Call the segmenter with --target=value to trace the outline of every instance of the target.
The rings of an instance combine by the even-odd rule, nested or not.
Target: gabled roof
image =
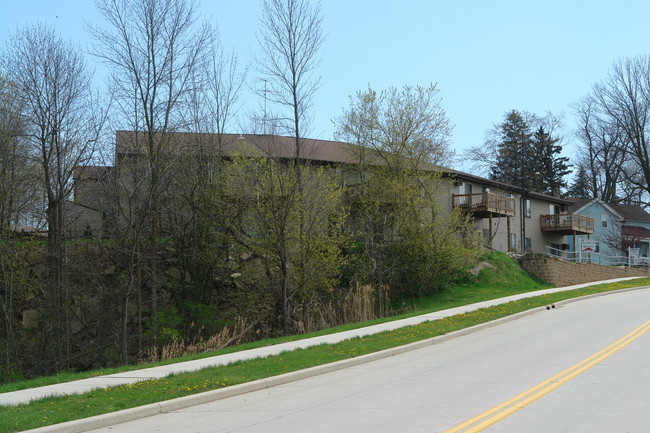
[[[609,212],[616,217],[619,221],[623,221],[624,217],[610,204],[607,203],[597,198],[593,199],[569,199],[572,203],[569,207],[569,212],[581,214],[580,213],[593,204],[599,204],[605,208]]]
[[[610,203],[606,203],[601,200],[596,198],[597,199],[571,199],[572,203],[573,203],[569,208],[572,212],[579,213],[595,202],[600,204],[622,221],[629,221],[650,222],[650,214],[641,207],[637,205]]]

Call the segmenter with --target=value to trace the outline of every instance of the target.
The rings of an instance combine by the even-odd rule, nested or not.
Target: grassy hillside
[[[521,268],[516,260],[504,253],[493,252],[485,255],[482,260],[492,266],[481,270],[478,276],[468,275],[466,281],[462,281],[442,292],[423,298],[401,301],[403,307],[408,307],[410,303],[412,308],[419,313],[427,311],[434,311],[517,294],[550,288],[553,286],[533,277]]]

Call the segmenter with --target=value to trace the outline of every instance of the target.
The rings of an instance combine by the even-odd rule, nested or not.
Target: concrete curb
[[[137,407],[120,411],[34,429],[28,431],[35,433],[78,433],[131,421],[151,416],[178,410],[280,385],[355,366],[396,355],[439,343],[529,315],[540,312],[540,308],[536,308],[471,327],[405,345],[347,359],[250,382],[225,388]]]
[[[269,388],[339,370],[386,358],[440,343],[547,310],[543,307],[537,307],[532,309],[446,334],[404,345],[360,356],[258,380],[225,388],[187,396],[110,413],[34,429],[27,431],[34,433],[78,433],[114,425],[147,417],[183,409],[194,406]],[[650,288],[650,286],[635,287],[577,297],[557,302],[556,306],[607,295]]]

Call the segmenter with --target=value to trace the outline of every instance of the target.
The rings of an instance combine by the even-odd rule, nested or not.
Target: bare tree
[[[245,83],[248,67],[240,64],[237,54],[233,51],[227,54],[224,49],[217,30],[212,31],[211,39],[208,45],[206,61],[198,68],[194,70],[193,82],[195,83],[190,93],[189,100],[189,114],[188,129],[195,132],[208,132],[216,134],[218,141],[218,147],[222,147],[222,141],[223,135],[232,124],[239,110],[238,103],[242,88]]]
[[[150,236],[150,258],[148,280],[151,296],[151,316],[157,315],[158,286],[155,260],[158,240],[161,230],[161,206],[165,191],[166,177],[181,152],[179,140],[174,139],[174,132],[191,129],[189,109],[193,91],[204,85],[202,72],[208,58],[210,43],[213,37],[212,29],[206,24],[200,24],[197,3],[192,0],[96,0],[95,4],[106,23],[106,27],[91,26],[89,30],[95,42],[93,54],[106,63],[111,72],[109,86],[114,91],[119,126],[136,132],[121,143],[123,153],[132,156],[132,160],[117,174],[139,179],[131,187],[140,190],[129,194],[123,207],[127,213],[134,209],[132,198],[137,197],[143,200],[146,211],[128,215],[122,222],[133,221],[135,217],[148,219],[147,229]],[[125,173],[129,167],[134,173]],[[154,343],[157,334],[154,328]]]
[[[12,224],[24,224],[28,218],[26,214],[29,207],[34,205],[40,198],[35,196],[34,192],[38,190],[34,185],[38,180],[34,174],[39,172],[34,169],[34,162],[30,156],[28,143],[24,138],[25,132],[25,123],[22,115],[22,103],[15,84],[4,76],[0,74],[0,230],[10,229]]]
[[[319,87],[320,78],[313,78],[312,74],[321,62],[318,53],[324,41],[320,3],[313,4],[308,0],[263,0],[260,21],[258,39],[260,51],[256,58],[257,70],[265,80],[264,98],[279,107],[279,116],[273,120],[273,129],[291,136],[294,140],[294,157],[291,163],[296,180],[285,183],[295,189],[283,196],[292,202],[298,199],[298,257],[297,266],[301,277],[297,283],[300,286],[306,283],[308,246],[307,244],[308,218],[306,211],[308,205],[305,201],[303,172],[308,169],[308,157],[305,153],[302,141],[310,124],[310,110],[314,94]],[[289,333],[289,305],[290,283],[287,272],[282,272],[281,282],[283,327],[285,335]],[[289,209],[294,207],[291,203],[275,207],[279,209]],[[290,217],[289,212],[279,212],[279,216],[286,219]],[[289,225],[288,220],[280,223],[281,228]],[[282,230],[282,238],[289,233]],[[282,261],[284,267],[288,265],[286,261]]]
[[[208,74],[208,106],[210,109],[210,118],[213,123],[213,129],[217,134],[219,138],[219,146],[222,146],[221,138],[229,126],[237,112],[237,105],[241,90],[244,85],[248,67],[240,67],[237,55],[233,52],[228,55],[224,53],[223,47],[218,40],[212,46],[212,54],[210,58]]]
[[[91,74],[81,53],[71,44],[58,37],[53,28],[39,23],[19,30],[10,39],[2,59],[7,76],[16,87],[16,91],[20,98],[21,116],[24,122],[24,138],[30,146],[31,155],[39,165],[40,189],[44,195],[48,236],[49,275],[52,292],[57,294],[56,302],[50,304],[55,311],[57,332],[55,343],[61,348],[59,352],[60,361],[65,363],[70,354],[68,320],[68,291],[63,281],[65,265],[62,242],[64,238],[65,220],[65,204],[72,192],[72,177],[74,168],[87,162],[92,156],[103,121],[101,116],[96,116],[98,104],[91,92]]]
[[[209,44],[213,32],[207,24],[199,25],[197,6],[193,0],[96,0],[96,6],[108,25],[104,28],[96,26],[90,27],[90,32],[96,43],[93,54],[106,63],[111,70],[110,87],[114,89],[122,126],[140,133],[133,136],[133,142],[128,144],[132,153],[145,160],[148,167],[151,236],[154,240],[160,232],[159,202],[164,175],[173,160],[170,156],[178,151],[172,143],[173,132],[188,128],[187,120],[188,98],[197,83],[198,74],[207,58]]]
[[[297,159],[301,157],[300,139],[305,136],[310,124],[310,113],[313,97],[320,84],[320,78],[313,78],[312,74],[321,62],[318,52],[324,41],[324,35],[322,29],[322,20],[319,3],[312,4],[309,0],[264,0],[262,4],[262,15],[260,19],[260,33],[258,37],[260,52],[256,58],[257,70],[267,81],[268,86],[264,91],[264,97],[284,110],[278,119],[274,119],[276,129],[295,138]]]
[[[609,135],[620,134],[616,139],[614,148],[621,153],[619,157],[626,162],[617,167],[623,176],[626,196],[621,198],[633,203],[650,204],[650,151],[649,147],[650,119],[650,56],[625,59],[615,62],[607,77],[593,86],[591,94],[594,103],[593,108],[597,114],[599,128],[605,129]],[[614,178],[617,171],[608,174]]]
[[[16,298],[18,275],[18,243],[12,231],[12,225],[18,224],[26,199],[30,194],[34,170],[29,170],[29,153],[24,141],[19,138],[24,135],[19,96],[14,85],[4,75],[0,75],[0,308],[3,319],[0,329],[0,340],[4,342],[3,363],[5,372],[10,372],[19,362],[19,346],[14,329],[16,325]]]
[[[620,185],[623,181],[622,171],[626,155],[624,134],[617,124],[613,124],[602,118],[602,113],[598,113],[598,103],[593,97],[586,97],[574,107],[580,123],[576,134],[581,143],[579,147],[581,156],[577,162],[584,168],[589,180],[590,196],[608,202],[615,201],[621,189]]]

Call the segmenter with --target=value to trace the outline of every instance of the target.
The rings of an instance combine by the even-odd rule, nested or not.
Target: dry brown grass
[[[232,327],[225,326],[220,332],[205,339],[201,338],[197,341],[187,343],[181,340],[177,340],[164,346],[159,350],[153,346],[148,353],[148,358],[153,361],[160,361],[212,351],[234,344],[241,344],[250,328],[247,319],[239,316]]]

